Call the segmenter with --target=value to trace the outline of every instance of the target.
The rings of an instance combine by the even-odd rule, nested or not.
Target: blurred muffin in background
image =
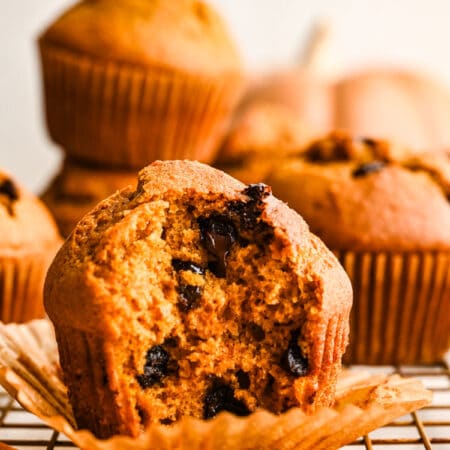
[[[47,269],[62,242],[53,219],[43,204],[34,196],[17,183],[12,177],[0,169],[0,320],[4,322],[23,322],[44,316],[43,297],[42,290]]]
[[[41,197],[53,214],[62,235],[67,237],[80,219],[103,199],[123,188],[136,183],[137,171],[125,170],[102,169],[95,167],[85,166],[67,159],[58,174],[52,181]]]
[[[450,206],[450,159],[444,154],[409,156],[407,151],[383,141],[368,139],[357,139],[342,133],[335,133],[312,143],[301,155],[282,162],[267,180],[276,194],[302,215],[316,234],[335,252],[352,280],[354,291],[354,303],[351,319],[351,337],[346,361],[353,363],[384,364],[401,363],[427,363],[439,361],[450,344]]]
[[[213,9],[200,0],[122,0],[113,2],[109,0],[86,0],[77,3],[49,26],[39,39],[42,68],[47,125],[51,138],[65,149],[68,155],[81,161],[127,168],[139,168],[156,159],[195,159],[206,162],[212,162],[240,92],[242,81],[240,60],[236,49],[221,18]]]
[[[283,106],[261,101],[256,101],[246,105],[237,113],[218,155],[215,165],[240,180],[248,184],[263,181],[272,168],[281,158],[300,151],[313,137],[312,131],[289,109]]]

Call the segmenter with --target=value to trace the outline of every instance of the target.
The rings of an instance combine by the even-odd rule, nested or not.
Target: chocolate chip
[[[178,306],[182,311],[186,312],[198,306],[198,302],[202,294],[202,290],[200,286],[197,286],[181,284],[178,288],[179,297],[179,301]]]
[[[172,267],[177,271],[190,271],[196,274],[198,274],[203,275],[205,272],[203,268],[196,264],[190,261],[185,261],[178,259],[173,259],[172,262]]]
[[[249,376],[248,373],[240,369],[236,374],[236,377],[240,388],[243,389],[249,389],[251,384],[251,381]]]
[[[252,199],[256,201],[261,201],[272,193],[271,187],[263,183],[258,183],[256,184],[251,184],[246,187],[243,191],[243,193]]]
[[[299,332],[295,331],[292,335],[288,348],[282,357],[281,361],[281,365],[286,371],[291,373],[295,377],[305,376],[308,371],[308,362],[307,358],[303,355],[297,341],[298,339]]]
[[[373,161],[371,162],[362,164],[355,169],[352,173],[352,176],[356,178],[361,177],[363,177],[371,173],[373,173],[381,170],[386,164],[385,162],[381,161]]]
[[[164,419],[160,419],[160,423],[164,425],[170,425],[174,423],[175,421],[174,419],[168,418],[162,418]]]
[[[200,217],[197,219],[200,229],[201,237],[201,241],[208,253],[209,257],[208,268],[218,277],[223,279],[226,275],[226,268],[227,264],[226,259],[232,246],[236,240],[237,233],[234,225],[230,219],[223,215],[214,214],[208,217]]]
[[[162,346],[158,345],[148,350],[144,367],[144,373],[141,375],[137,375],[137,380],[142,388],[147,388],[152,386],[163,379],[167,375],[168,371],[169,355]]]
[[[248,327],[248,329],[251,335],[255,341],[260,342],[264,340],[265,338],[265,333],[262,327],[257,324],[253,322],[249,322]]]
[[[219,380],[216,380],[206,394],[204,401],[204,412],[203,410],[204,419],[210,419],[222,411],[227,411],[239,416],[246,416],[250,414],[250,412],[244,403],[234,397],[234,392],[232,388]]]
[[[361,142],[366,145],[373,148],[377,147],[378,143],[375,139],[369,138],[365,137],[367,138],[360,138]]]
[[[305,159],[311,162],[316,163],[335,161],[347,161],[349,158],[349,149],[350,141],[346,138],[338,138],[331,140],[327,139],[316,142],[311,145],[304,154]]]
[[[240,201],[231,202],[228,206],[229,212],[237,216],[241,230],[254,230],[257,226],[262,212],[260,208],[255,201],[244,202]]]
[[[11,179],[6,179],[1,182],[0,183],[0,194],[6,195],[11,202],[13,201],[17,201],[19,198],[19,193],[16,186],[15,185]]]

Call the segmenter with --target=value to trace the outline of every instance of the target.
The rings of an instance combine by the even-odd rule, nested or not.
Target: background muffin
[[[336,380],[347,341],[348,319],[352,296],[349,280],[335,258],[295,212],[271,195],[270,189],[263,184],[247,186],[219,171],[198,163],[183,161],[158,161],[141,171],[137,188],[127,188],[103,201],[79,223],[57,256],[48,273],[45,290],[46,309],[55,326],[62,365],[78,427],[89,429],[102,438],[118,433],[136,435],[148,423],[171,423],[186,415],[207,420],[224,410],[246,416],[260,406],[277,414],[297,405],[307,412],[333,403]]]
[[[268,174],[281,158],[300,151],[313,137],[313,133],[301,120],[298,116],[285,106],[262,101],[254,101],[249,103],[242,105],[237,113],[222,145],[214,165],[245,183],[256,183],[264,180]]]
[[[448,156],[444,155],[409,157],[407,152],[382,141],[359,139],[336,133],[311,144],[303,155],[280,164],[267,181],[273,188],[275,193],[303,215],[311,227],[337,255],[352,280],[355,296],[351,322],[351,336],[347,359],[354,363],[422,363],[438,361],[450,345],[450,276],[450,177]]]
[[[41,202],[19,185],[7,174],[0,170],[0,319],[4,322],[23,322],[44,316],[42,292],[45,275],[50,262],[61,244],[61,240],[56,227],[49,213]]]
[[[81,218],[102,200],[120,189],[136,183],[136,172],[131,170],[105,169],[83,165],[69,160],[65,160],[61,170],[53,180],[42,195],[42,199],[52,213],[63,236],[67,237]]]
[[[106,0],[87,0],[78,3],[59,18],[43,33],[39,41],[42,63],[47,125],[51,138],[76,159],[131,168],[140,168],[155,159],[188,158],[207,162],[213,159],[231,111],[238,97],[241,83],[240,64],[236,49],[220,17],[206,4],[198,0],[124,0],[113,2]]]

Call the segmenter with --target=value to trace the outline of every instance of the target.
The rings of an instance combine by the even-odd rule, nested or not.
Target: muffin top
[[[55,224],[50,214],[43,204],[33,195],[20,186],[6,173],[0,170],[0,250],[3,255],[8,254],[32,253],[39,252],[47,248],[53,247],[59,243],[61,239],[59,235]]]
[[[222,20],[216,12],[201,0],[85,0],[76,4],[52,24],[41,36],[41,43],[108,61],[164,68],[175,68],[191,73],[212,76],[239,71],[240,64],[237,50]]]
[[[309,224],[312,231],[320,236],[328,246],[335,250],[379,251],[450,250],[450,157],[446,154],[412,155],[406,150],[381,140],[354,138],[344,133],[335,132],[322,139],[315,141],[296,157],[283,162],[272,172],[267,181],[273,187],[274,193],[287,202],[302,215]]]
[[[241,111],[237,114],[221,149],[218,160],[219,164],[228,163],[236,163],[248,157],[257,156],[262,158],[273,157],[278,158],[282,155],[298,152],[312,137],[312,132],[302,121],[298,115],[285,106],[263,101],[254,101],[247,105],[244,105]]]

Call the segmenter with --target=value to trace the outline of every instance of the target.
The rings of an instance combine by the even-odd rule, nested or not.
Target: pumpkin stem
[[[298,66],[313,74],[321,76],[333,76],[337,71],[336,62],[332,55],[333,28],[331,21],[325,18],[322,18],[315,22],[309,34],[306,44],[302,49],[300,58],[298,60]]]

